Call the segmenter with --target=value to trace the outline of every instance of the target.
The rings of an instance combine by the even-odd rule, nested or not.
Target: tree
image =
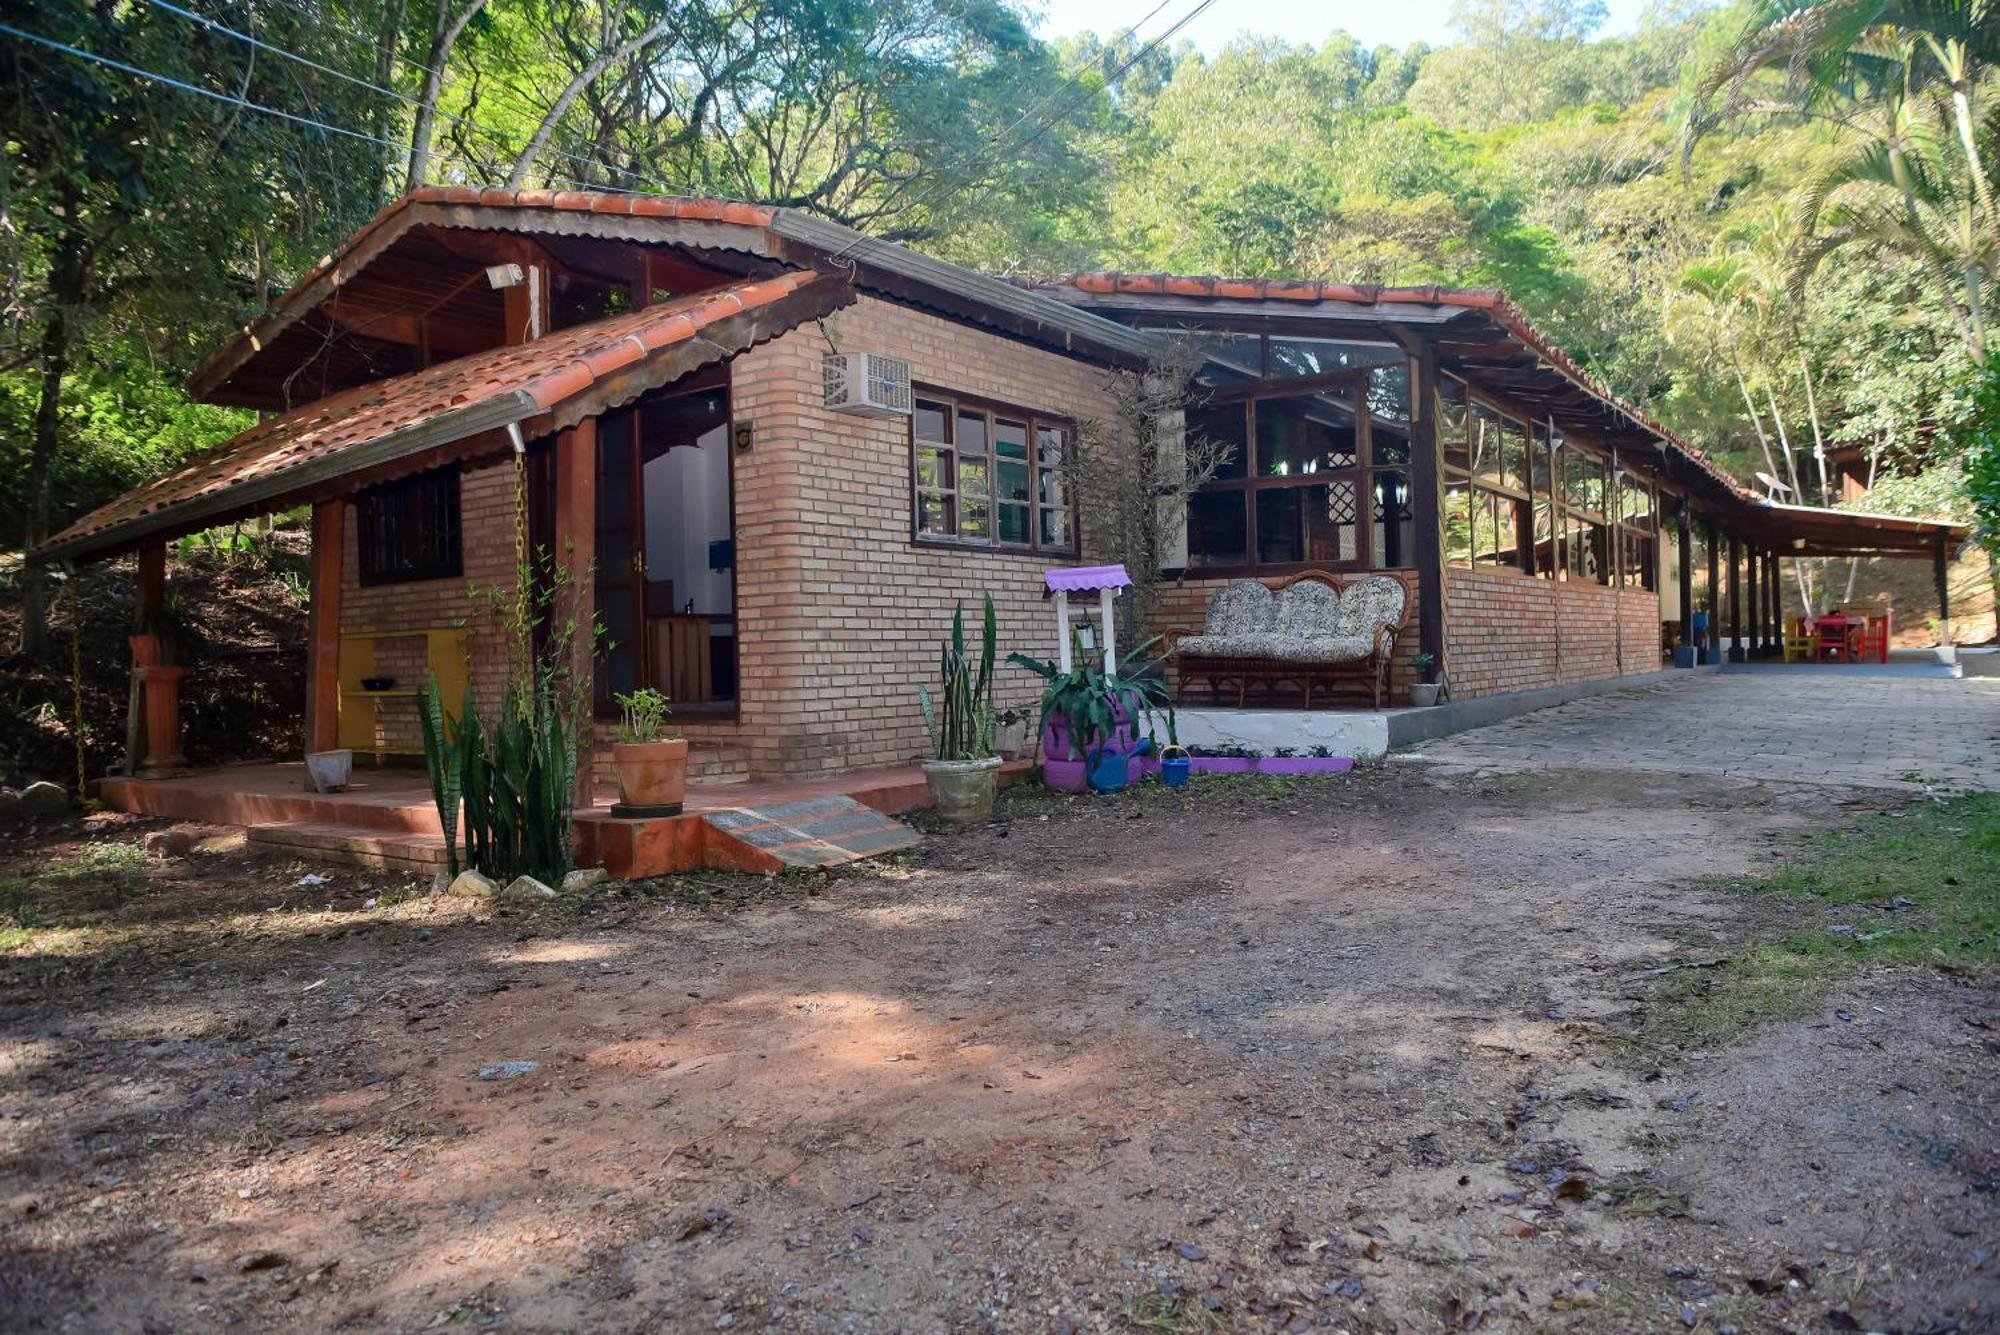
[[[32,43],[16,41],[5,47],[7,92],[0,135],[9,145],[6,204],[14,235],[4,365],[34,367],[30,440],[20,507],[6,519],[28,548],[50,536],[69,429],[67,392],[77,376],[116,367],[110,354],[144,348],[179,366],[248,298],[259,305],[263,294],[240,291],[226,260],[286,247],[286,223],[349,225],[374,207],[345,182],[367,176],[371,159],[354,137],[314,129],[300,121],[365,119],[369,103],[351,87],[274,68],[255,48],[154,7],[44,0],[9,18],[50,40],[228,94],[206,99]],[[44,575],[32,565],[23,576],[22,649],[40,653],[45,641]],[[257,106],[283,106],[302,120],[286,121],[252,110]],[[302,22],[273,37],[300,41],[309,26]]]

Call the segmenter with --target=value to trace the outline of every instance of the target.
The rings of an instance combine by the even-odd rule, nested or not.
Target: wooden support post
[[[1695,667],[1700,657],[1693,640],[1692,553],[1692,527],[1688,502],[1684,498],[1677,508],[1676,523],[1678,591],[1679,641],[1675,654],[1675,666]]]
[[[1431,655],[1439,680],[1449,682],[1446,659],[1445,575],[1441,533],[1441,497],[1440,454],[1435,406],[1438,377],[1435,347],[1426,339],[1416,356],[1411,388],[1410,475],[1414,560],[1417,576],[1418,650]]]
[[[1740,536],[1732,532],[1729,538],[1729,570],[1728,581],[1730,646],[1728,652],[1728,662],[1743,662],[1747,657],[1743,640],[1741,593],[1742,553]]]
[[[1704,662],[1721,662],[1720,645],[1722,618],[1722,587],[1720,569],[1721,530],[1717,521],[1710,515],[1706,520],[1708,567],[1707,634],[1702,656]]]
[[[347,501],[337,498],[314,504],[311,521],[306,678],[306,710],[304,748],[309,753],[337,748],[339,732],[339,648],[342,614],[342,577]]]
[[[145,541],[138,550],[138,616],[142,632],[153,633],[164,610],[165,556],[164,539],[154,538]]]
[[[1948,577],[1948,554],[1946,534],[1941,530],[1938,535],[1934,552],[1933,573],[1939,612],[1939,646],[1941,651],[1950,650],[1953,645]],[[1940,654],[1948,659],[1950,655]]]
[[[1780,558],[1775,550],[1765,552],[1767,603],[1767,651],[1777,653],[1782,652],[1783,622],[1783,609]]]
[[[596,543],[597,419],[588,418],[558,435],[556,445],[555,560],[564,577],[564,595],[555,610],[556,624],[572,621],[571,667],[574,685],[581,692],[587,721],[590,717],[594,698],[591,657],[595,619],[594,574]],[[595,727],[585,726],[585,736],[580,738],[575,800],[578,805],[594,804]]]
[[[1757,553],[1754,545],[1746,543],[1744,552],[1747,587],[1747,613],[1745,626],[1747,656],[1753,659],[1762,655],[1761,607],[1761,575]]]
[[[165,555],[164,540],[155,538],[142,543],[138,551],[138,576],[135,625],[130,644],[134,666],[129,685],[125,772],[129,775],[137,774],[144,759],[144,695],[138,667],[159,665],[163,660],[163,651],[158,632],[164,609]]]

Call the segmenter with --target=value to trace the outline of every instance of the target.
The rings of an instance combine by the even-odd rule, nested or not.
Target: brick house
[[[1412,609],[1392,681],[1399,702],[1419,650],[1437,657],[1460,698],[1659,670],[1664,639],[1690,642],[1693,611],[1710,604],[1740,653],[1767,651],[1777,638],[1780,554],[1948,555],[1964,534],[1947,526],[1764,505],[1676,437],[1596,385],[1495,293],[1115,274],[1033,286],[981,275],[791,210],[724,201],[567,192],[432,188],[396,201],[208,361],[191,384],[196,397],[275,415],[181,470],[84,517],[46,544],[39,560],[141,553],[142,600],[157,605],[164,540],[247,515],[309,504],[314,538],[305,748],[414,753],[414,690],[430,670],[491,700],[508,672],[492,591],[507,586],[525,547],[554,554],[609,640],[590,665],[602,720],[613,692],[656,683],[698,751],[696,778],[775,778],[908,762],[924,748],[915,698],[955,604],[995,598],[1004,648],[1052,651],[1042,572],[1091,555],[1090,516],[1076,514],[1059,465],[1082,424],[1116,418],[1106,373],[1143,371],[1171,337],[1202,341],[1207,392],[1186,425],[1237,445],[1230,467],[1193,498],[1162,602],[1162,625],[1192,625],[1223,581],[1317,569],[1388,572],[1406,583]],[[860,368],[862,355],[908,366],[907,403],[870,414],[829,387],[829,367]],[[1006,672],[1000,703],[1031,706],[1035,681]]]

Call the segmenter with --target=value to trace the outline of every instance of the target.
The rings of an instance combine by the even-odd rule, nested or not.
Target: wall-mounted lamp
[[[749,422],[739,422],[734,425],[732,435],[734,446],[737,452],[746,453],[751,450],[754,438],[753,424]]]
[[[497,290],[518,286],[525,281],[525,274],[521,265],[517,263],[504,263],[488,266],[485,270],[485,275],[491,288]]]

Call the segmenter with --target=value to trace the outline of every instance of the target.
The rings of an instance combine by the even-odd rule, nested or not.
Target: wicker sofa
[[[1212,698],[1220,702],[1225,682],[1235,684],[1237,706],[1244,704],[1251,684],[1300,686],[1308,709],[1317,691],[1351,680],[1361,685],[1378,709],[1386,702],[1394,644],[1406,614],[1406,591],[1401,581],[1391,575],[1344,576],[1309,570],[1270,586],[1253,579],[1232,580],[1211,599],[1201,633],[1172,633],[1169,638],[1183,700],[1193,682],[1206,683]]]

